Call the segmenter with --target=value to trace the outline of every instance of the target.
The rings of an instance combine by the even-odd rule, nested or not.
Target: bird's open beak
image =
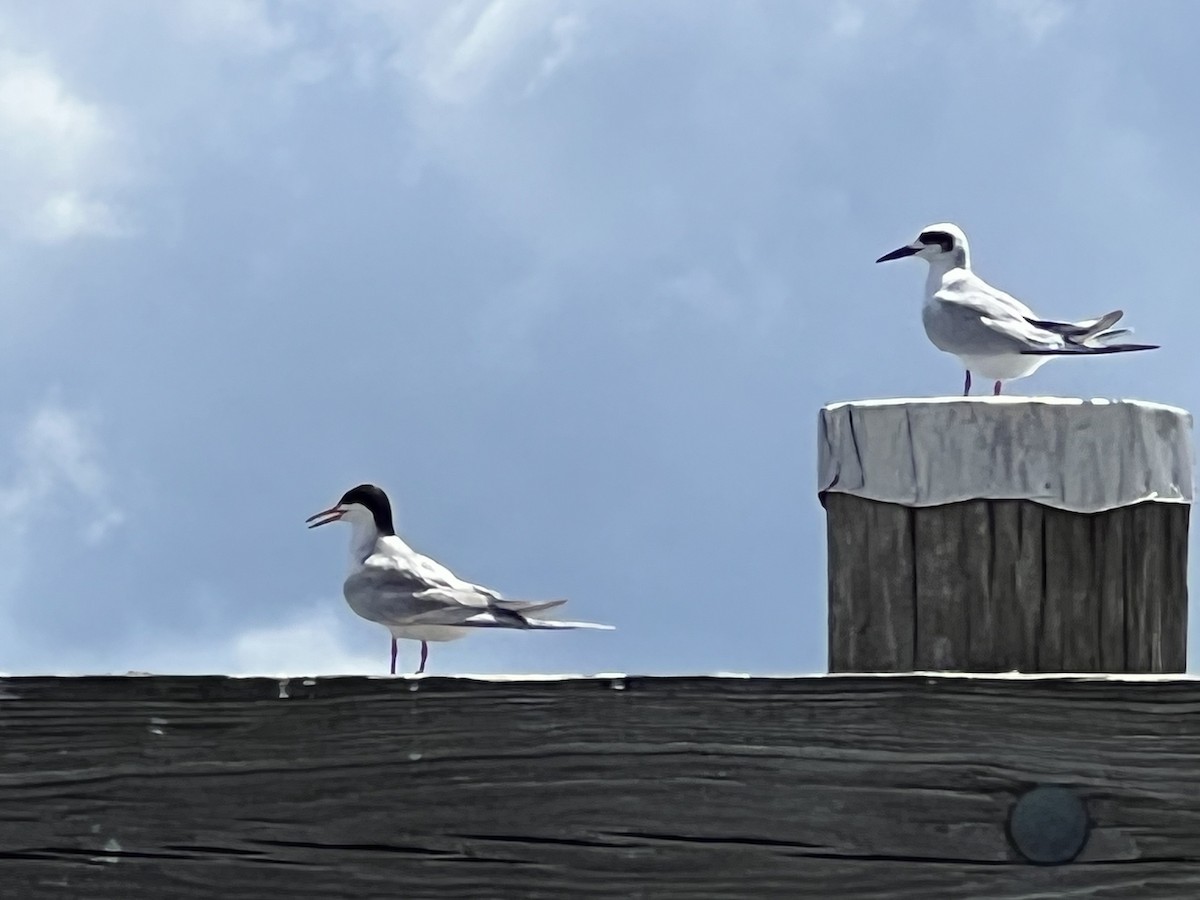
[[[323,525],[338,521],[344,516],[346,510],[339,506],[335,506],[317,513],[305,520],[309,529],[315,528]]]
[[[913,255],[921,248],[906,245],[890,252],[877,259],[876,263],[898,259]]]

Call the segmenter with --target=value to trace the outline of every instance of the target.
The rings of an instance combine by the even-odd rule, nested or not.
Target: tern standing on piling
[[[927,261],[929,266],[922,317],[927,335],[935,346],[960,358],[966,370],[964,397],[970,393],[972,372],[994,381],[993,394],[1000,394],[1002,382],[1030,375],[1053,356],[1094,355],[1156,349],[1157,345],[1113,342],[1132,333],[1129,329],[1110,329],[1124,315],[1120,309],[1080,323],[1041,319],[1026,304],[993,287],[972,272],[967,237],[956,225],[944,223],[927,226],[913,242],[881,256],[876,263],[914,255]]]
[[[428,656],[428,642],[456,640],[479,628],[511,628],[529,630],[555,630],[584,628],[610,630],[612,626],[531,618],[530,614],[564,605],[567,600],[535,601],[506,600],[497,592],[460,579],[440,563],[411,549],[395,532],[391,504],[385,492],[375,485],[362,484],[346,492],[336,505],[308,518],[309,529],[341,520],[352,525],[350,571],[343,588],[347,603],[357,615],[387,627],[391,633],[391,675],[396,672],[397,638],[421,641],[420,665],[415,674],[423,674]]]

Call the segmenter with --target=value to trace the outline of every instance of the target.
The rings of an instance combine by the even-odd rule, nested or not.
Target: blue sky
[[[0,1],[0,285],[0,668],[13,672],[386,672],[387,635],[350,612],[340,597],[347,533],[304,530],[303,520],[361,480],[390,490],[405,537],[464,576],[526,598],[569,596],[572,616],[618,625],[616,633],[490,634],[431,648],[430,672],[811,672],[825,670],[824,517],[815,495],[815,419],[820,404],[841,399],[953,393],[962,385],[958,362],[929,346],[918,318],[924,266],[872,262],[932,221],[955,220],[970,234],[976,270],[1050,316],[1081,317],[1122,306],[1140,338],[1166,345],[1151,355],[1051,363],[1013,392],[1141,398],[1198,408],[1194,358],[1182,339],[1200,328],[1195,105],[1197,6],[1158,0],[1153,17],[1128,3],[1006,2],[498,2]]]

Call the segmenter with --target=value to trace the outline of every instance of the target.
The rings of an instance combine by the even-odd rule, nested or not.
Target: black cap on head
[[[380,488],[372,484],[361,484],[346,492],[339,501],[339,506],[358,504],[370,510],[374,517],[377,529],[383,534],[388,535],[395,534],[391,505],[386,493]]]
[[[954,247],[955,241],[953,236],[944,231],[936,230],[929,230],[921,233],[918,238],[921,243],[927,246],[939,245],[942,252],[948,252]]]

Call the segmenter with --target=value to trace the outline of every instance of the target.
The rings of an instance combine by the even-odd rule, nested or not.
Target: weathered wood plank
[[[498,682],[435,678],[291,680],[195,678],[6,679],[0,688],[0,880],[6,896],[115,898],[286,897],[883,897],[944,900],[965,898],[1200,897],[1200,683],[1190,680],[990,679],[911,676],[790,679],[649,678]],[[1004,823],[1014,799],[1037,783],[1065,784],[1083,796],[1094,828],[1077,862],[1056,868],[1025,865],[1008,842]]]
[[[958,660],[965,660],[969,671],[997,671],[1001,647],[1007,640],[999,633],[1006,609],[1012,606],[1010,595],[996,594],[991,590],[997,563],[995,545],[995,511],[992,503],[976,502],[961,505],[962,526],[959,538],[960,570],[952,575],[953,580],[942,586],[942,593],[951,598],[956,588],[960,591],[958,601],[966,626],[966,646],[955,648],[950,668]],[[917,510],[918,515],[925,512],[938,515],[934,510]]]
[[[829,671],[912,671],[915,666],[914,572],[912,520],[913,511],[901,506],[881,503],[845,494],[830,494],[826,499],[838,512],[828,518],[829,598]]]
[[[991,546],[993,555],[989,590],[995,608],[994,657],[975,660],[983,671],[1003,672],[1021,669],[1031,659],[1036,659],[1044,598],[1044,508],[1038,505],[1016,501],[994,501],[987,504],[992,516]]]
[[[1118,509],[1105,519],[1102,528],[1099,522],[1095,522],[1097,573],[1097,609],[1100,635],[1098,649],[1099,671],[1114,672],[1127,671],[1128,662],[1126,652],[1126,623],[1124,569],[1126,548],[1131,540],[1130,530],[1137,512],[1133,509]]]
[[[1020,501],[975,500],[914,509],[831,492],[825,498],[829,539],[830,672],[971,671],[1180,673],[1186,670],[1187,546],[1190,506],[1154,502],[1087,515]],[[902,652],[912,641],[912,665]]]
[[[1176,861],[1107,866],[1103,876],[1094,869],[1016,868],[964,863],[941,867],[953,871],[933,872],[930,861],[894,860],[852,861],[806,856],[799,860],[788,848],[706,843],[691,847],[684,841],[642,839],[628,844],[597,845],[597,858],[608,852],[611,863],[579,867],[576,850],[565,842],[494,841],[492,857],[452,853],[419,856],[420,874],[413,878],[413,858],[398,847],[350,848],[296,848],[295,863],[249,861],[197,854],[193,862],[133,860],[145,879],[156,885],[132,896],[162,900],[266,900],[270,898],[381,900],[478,900],[484,898],[559,900],[566,898],[731,898],[763,897],[862,900],[982,900],[1195,900],[1197,880]],[[3,886],[20,900],[102,900],[124,898],[117,875],[102,864],[79,865],[67,876],[58,862],[29,861]],[[527,865],[521,858],[533,856],[542,861]],[[374,875],[359,874],[347,881],[344,870]],[[218,879],[212,874],[217,864],[224,870]],[[686,869],[688,878],[675,878]]]
[[[1190,508],[1172,506],[1157,514],[1145,504],[1131,510],[1133,539],[1126,546],[1126,564],[1133,587],[1126,593],[1127,645],[1130,672],[1182,671],[1186,664],[1186,579],[1181,583],[1174,573],[1182,566],[1186,571],[1187,549],[1186,545]],[[1142,589],[1146,584],[1162,585],[1157,592]]]
[[[983,590],[978,566],[982,562],[974,545],[979,536],[980,504],[963,503],[930,509],[914,509],[914,541],[912,550],[915,554],[916,636],[915,668],[921,670],[961,669],[969,658],[968,628],[970,599]]]
[[[1052,655],[1048,652],[1041,668],[1042,672],[1100,672],[1100,612],[1102,607],[1099,578],[1104,563],[1097,553],[1096,536],[1108,530],[1109,521],[1120,515],[1089,515],[1048,508],[1045,515],[1045,600],[1047,631],[1055,632],[1060,653]]]
[[[1170,591],[1164,592],[1159,601],[1160,620],[1158,633],[1163,644],[1163,662],[1161,668],[1163,672],[1173,673],[1186,671],[1189,604],[1188,599],[1189,595],[1187,578],[1180,579],[1175,575],[1179,570],[1187,571],[1191,506],[1175,505],[1168,515],[1166,553],[1162,575],[1164,581],[1172,586]]]
[[[1125,549],[1125,562],[1127,570],[1126,613],[1127,628],[1126,639],[1127,667],[1130,672],[1153,672],[1154,649],[1150,644],[1154,641],[1153,630],[1158,618],[1154,613],[1153,607],[1156,601],[1152,598],[1140,598],[1132,603],[1128,599],[1136,594],[1137,586],[1148,578],[1152,577],[1158,567],[1154,558],[1158,550],[1153,546],[1160,535],[1156,534],[1154,527],[1156,520],[1139,514],[1138,510],[1131,510],[1132,534],[1142,533],[1148,536],[1147,546],[1143,547],[1135,540],[1131,539]]]
[[[862,507],[858,515],[854,509],[848,509],[836,517],[838,527],[834,528],[835,516],[827,517],[828,595],[831,601],[828,607],[829,656],[831,672],[835,663],[852,671],[867,658],[886,660],[895,664],[890,645],[875,646],[871,638],[894,640],[894,629],[870,626],[871,598],[880,595],[880,591],[873,589],[873,570],[864,563],[872,529],[867,520],[871,514],[870,501],[860,501],[856,498],[829,497],[835,504],[847,507]],[[898,529],[884,526],[883,532],[894,535]],[[901,512],[893,506],[893,516]],[[878,605],[882,607],[887,604],[881,600]]]

